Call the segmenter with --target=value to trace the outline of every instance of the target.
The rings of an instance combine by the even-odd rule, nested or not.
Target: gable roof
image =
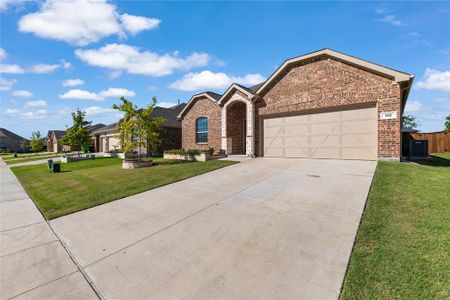
[[[178,115],[177,118],[180,119],[181,119],[194,103],[196,99],[203,97],[205,97],[215,103],[221,98],[221,95],[213,92],[207,91],[208,92],[204,92],[193,95],[184,108]]]
[[[225,92],[218,101],[217,103],[218,105],[222,105],[222,104],[227,97],[232,94],[234,90],[238,90],[245,94],[249,97],[252,97],[254,94],[250,88],[248,88],[236,83],[233,83]]]
[[[97,124],[88,126],[87,129],[89,133],[91,133],[99,129],[100,129],[105,126],[104,124],[100,123]]]
[[[23,140],[28,141],[28,139],[22,137],[4,128],[0,128],[0,137],[8,137],[15,140],[19,141]]]
[[[153,109],[152,116],[157,117],[161,117],[167,120],[161,125],[164,127],[168,127],[181,128],[181,124],[177,117],[179,113],[186,105],[185,103],[181,103],[168,108],[157,106]],[[102,124],[103,126],[96,130],[94,130],[90,133],[96,134],[113,131],[117,130],[120,119],[119,121],[105,126]]]
[[[49,130],[47,136],[48,137],[52,134],[54,134],[56,138],[56,139],[60,139],[65,135],[66,131],[62,130]]]
[[[355,65],[373,71],[377,73],[386,75],[393,78],[394,81],[399,82],[409,81],[413,79],[414,75],[409,74],[390,68],[383,66],[352,56],[327,48],[320,50],[300,56],[285,60],[281,66],[255,91],[256,95],[260,93],[286,69],[292,65],[299,62],[315,57],[324,55],[338,59],[346,62],[350,64]]]

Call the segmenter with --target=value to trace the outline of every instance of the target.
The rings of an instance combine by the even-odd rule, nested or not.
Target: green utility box
[[[59,172],[61,171],[60,164],[61,163],[53,163],[52,168],[52,172],[55,173]]]

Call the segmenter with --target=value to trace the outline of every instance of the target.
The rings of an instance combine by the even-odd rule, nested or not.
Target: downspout
[[[403,115],[410,89],[412,85],[414,79],[414,75],[410,75],[410,80],[409,80],[407,85],[401,88],[400,89],[401,108],[400,115],[400,160],[401,160],[403,149],[403,141],[402,126],[403,128],[402,119]]]

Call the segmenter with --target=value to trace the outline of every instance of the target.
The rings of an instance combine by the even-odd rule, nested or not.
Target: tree
[[[76,112],[71,113],[73,121],[73,125],[67,129],[65,134],[63,138],[61,139],[61,143],[64,145],[70,146],[71,151],[77,151],[79,157],[80,155],[80,151],[82,147],[89,144],[90,140],[90,134],[88,131],[88,126],[92,123],[85,120],[86,113],[77,108]]]
[[[160,133],[162,129],[162,125],[165,121],[165,119],[160,117],[154,117],[153,112],[157,102],[156,97],[152,97],[152,103],[147,106],[146,108],[138,110],[136,106],[124,97],[119,98],[123,102],[119,105],[113,105],[113,108],[124,113],[124,117],[119,123],[119,128],[120,132],[117,136],[120,145],[124,153],[129,154],[135,149],[137,148],[140,159],[142,156],[142,149],[147,149],[147,154],[154,152],[161,143]]]
[[[450,113],[446,118],[446,120],[444,124],[445,126],[445,131],[448,132],[450,131]]]
[[[406,116],[402,116],[402,128],[413,129],[417,129],[418,126],[420,126],[420,122],[416,121],[416,117],[412,115],[404,115]]]
[[[28,141],[26,139],[22,139],[20,142],[20,146],[22,150],[23,153],[25,153],[28,147]]]
[[[30,140],[30,146],[33,152],[37,155],[37,152],[39,152],[43,150],[44,146],[44,142],[39,131],[35,131],[37,132],[32,132],[32,136]]]

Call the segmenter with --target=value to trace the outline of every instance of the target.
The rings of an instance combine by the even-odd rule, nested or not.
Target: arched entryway
[[[246,147],[247,125],[247,119],[246,121],[247,112],[246,103],[240,101],[236,101],[226,106],[226,122],[227,154],[246,154]]]

